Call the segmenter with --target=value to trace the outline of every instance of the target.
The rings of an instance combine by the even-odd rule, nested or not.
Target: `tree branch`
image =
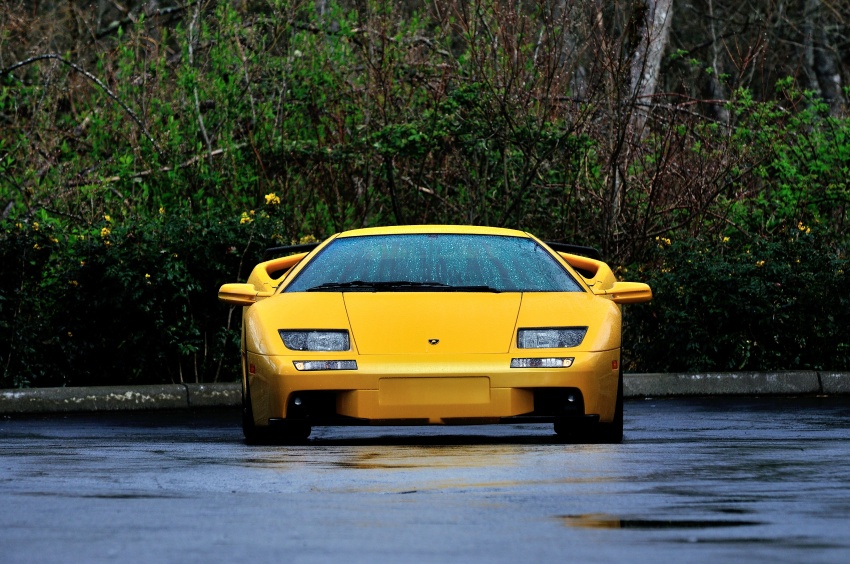
[[[159,156],[163,156],[162,150],[153,138],[135,112],[115,94],[99,79],[78,65],[63,58],[57,54],[44,54],[29,58],[14,64],[4,69],[0,69],[0,77],[11,73],[15,70],[24,66],[43,60],[56,60],[68,66],[93,82],[98,86],[131,117],[154,148]]]

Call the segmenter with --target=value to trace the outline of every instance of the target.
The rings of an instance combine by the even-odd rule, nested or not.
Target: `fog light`
[[[295,406],[300,406],[302,405],[302,401],[300,397],[296,397],[293,402]]]
[[[510,365],[511,368],[567,368],[572,365],[574,358],[512,358]]]
[[[353,360],[317,360],[313,361],[292,361],[297,371],[302,371],[342,370],[357,370],[357,363]]]
[[[575,398],[572,394],[568,396],[567,399],[568,402],[571,403],[575,402]]]

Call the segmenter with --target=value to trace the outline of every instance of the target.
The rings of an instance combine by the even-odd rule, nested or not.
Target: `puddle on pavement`
[[[82,499],[111,499],[118,500],[141,499],[184,499],[181,495],[156,494],[140,493],[114,493],[92,494],[78,494],[62,492],[23,492],[16,495],[32,497],[52,497]]]
[[[343,459],[322,462],[337,467],[366,470],[428,469],[447,468],[475,468],[485,466],[489,468],[511,466],[516,464],[514,449],[489,447],[484,449],[476,447],[469,448],[453,447],[419,447],[361,452],[347,452]]]
[[[744,520],[709,519],[655,519],[623,518],[601,514],[589,514],[587,515],[575,515],[558,517],[566,526],[578,528],[615,529],[660,530],[702,529],[761,525],[763,522]]]

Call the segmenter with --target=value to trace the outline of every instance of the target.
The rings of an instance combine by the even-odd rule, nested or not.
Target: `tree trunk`
[[[712,46],[712,71],[708,77],[706,91],[709,101],[709,108],[714,118],[718,121],[725,124],[729,123],[730,115],[723,101],[725,98],[724,88],[720,78],[722,73],[721,64],[721,51],[722,47],[718,39],[716,25],[717,19],[715,15],[713,0],[708,0],[709,22]]]
[[[631,95],[636,105],[632,120],[633,129],[636,135],[642,136],[648,112],[647,107],[651,102],[657,85],[662,57],[667,44],[672,16],[672,0],[643,0],[643,21],[637,22],[640,30],[637,45],[631,63]]]
[[[835,116],[842,111],[844,104],[842,91],[841,78],[834,50],[830,46],[825,27],[826,22],[822,16],[822,0],[804,0],[804,66],[807,79],[806,87],[811,90],[830,105],[830,113]]]

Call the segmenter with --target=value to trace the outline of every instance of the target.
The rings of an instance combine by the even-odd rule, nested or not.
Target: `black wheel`
[[[250,393],[246,379],[246,383],[243,387],[242,402],[242,422],[243,434],[247,444],[253,445],[256,444],[263,444],[268,442],[269,436],[268,429],[256,426],[254,419]]]
[[[595,431],[597,443],[610,444],[618,444],[623,442],[623,387],[624,387],[622,370],[621,368],[618,378],[618,389],[614,417],[611,423],[599,423]]]
[[[624,388],[622,369],[618,376],[618,388],[613,421],[606,423],[598,423],[589,427],[575,427],[562,423],[555,423],[554,427],[555,433],[569,442],[582,443],[611,444],[620,444],[623,440],[623,386]]]
[[[310,425],[302,422],[282,421],[275,425],[271,430],[273,434],[273,441],[278,444],[297,444],[305,441],[310,436],[312,429]]]
[[[246,379],[246,386],[243,390],[242,405],[242,421],[243,433],[247,444],[252,445],[287,444],[293,444],[305,441],[310,436],[312,428],[308,425],[298,422],[282,422],[273,428],[255,425],[250,393]]]

